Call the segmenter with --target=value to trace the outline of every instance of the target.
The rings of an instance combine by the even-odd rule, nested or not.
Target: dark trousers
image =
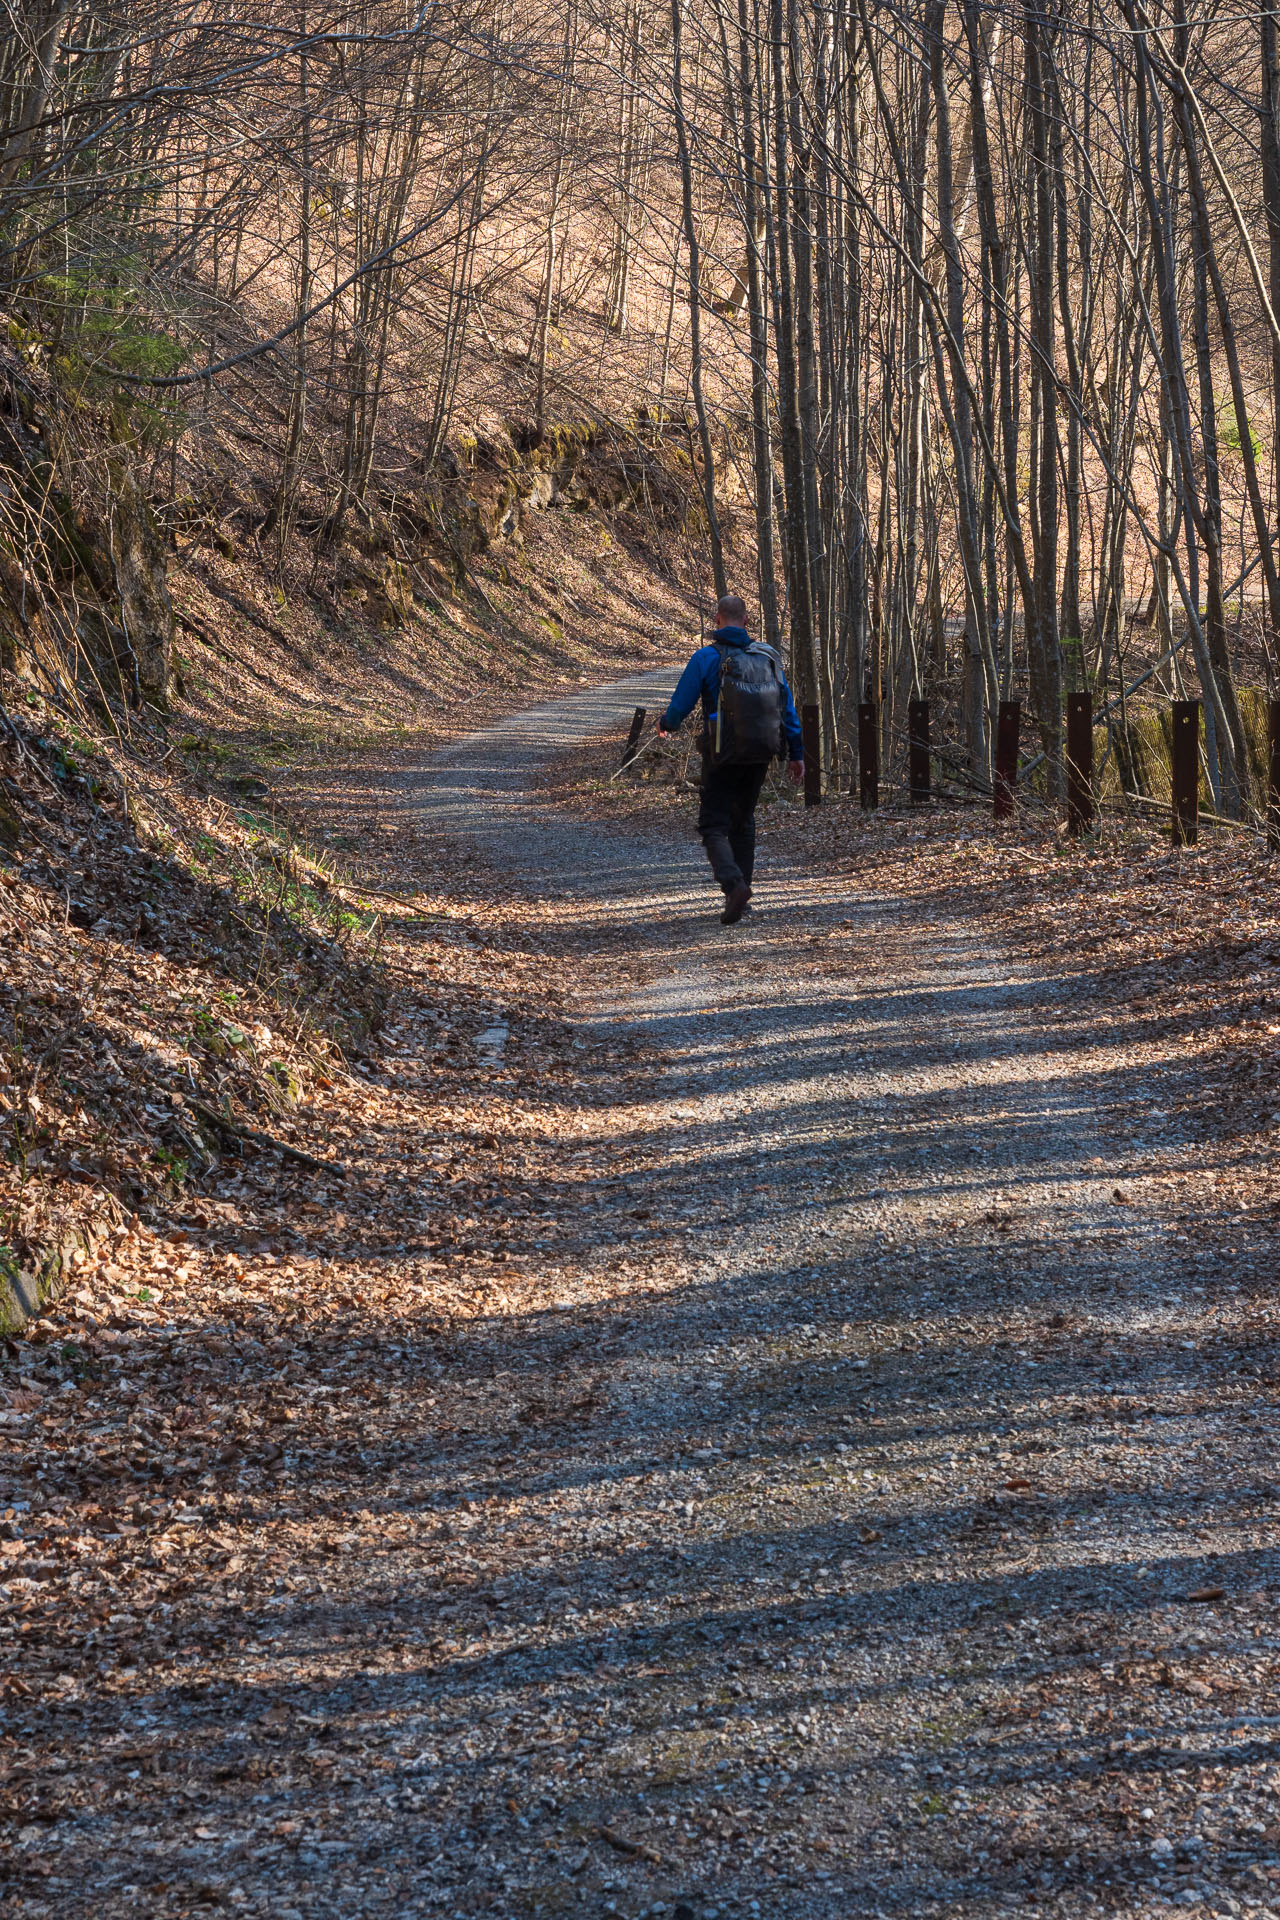
[[[756,831],[755,810],[768,769],[766,764],[711,766],[703,778],[697,827],[716,879],[726,894],[741,881],[750,884],[753,875]]]

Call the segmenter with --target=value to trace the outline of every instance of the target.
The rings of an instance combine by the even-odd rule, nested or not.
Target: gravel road
[[[581,921],[583,1038],[634,1049],[644,1090],[596,1089],[592,1132],[615,1163],[599,1194],[617,1235],[611,1267],[548,1275],[548,1303],[568,1312],[526,1363],[546,1368],[549,1401],[596,1401],[523,1481],[523,1520],[542,1514],[566,1545],[549,1570],[512,1585],[492,1658],[449,1678],[450,1714],[473,1741],[486,1804],[480,1832],[441,1829],[437,1905],[482,1887],[493,1911],[823,1915],[1186,1909],[1264,1911],[1276,1888],[1276,1730],[1271,1599],[1277,1568],[1270,1486],[1275,1397],[1225,1372],[1214,1315],[1241,1283],[1231,1259],[1162,1218],[1158,1182],[1172,1155],[1133,1075],[1061,983],[1023,971],[985,928],[937,921],[927,900],[862,898],[812,872],[763,873],[755,914],[735,931],[720,928],[700,851],[544,815],[531,781],[544,757],[657,700],[653,675],[522,717],[438,755],[409,801]]]

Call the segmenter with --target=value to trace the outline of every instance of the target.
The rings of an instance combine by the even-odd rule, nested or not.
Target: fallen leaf
[[[597,1830],[601,1838],[617,1850],[629,1856],[643,1858],[654,1864],[661,1864],[661,1855],[645,1843],[633,1840],[609,1827],[602,1825]]]

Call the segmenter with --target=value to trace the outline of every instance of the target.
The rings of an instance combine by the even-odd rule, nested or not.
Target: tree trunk
[[[672,87],[680,174],[683,223],[688,265],[690,340],[690,379],[703,465],[702,486],[716,596],[722,597],[728,592],[724,564],[722,540],[715,499],[715,466],[702,380],[702,306],[700,252],[693,202],[692,165],[685,105],[682,42],[682,0],[671,0],[672,34]]]

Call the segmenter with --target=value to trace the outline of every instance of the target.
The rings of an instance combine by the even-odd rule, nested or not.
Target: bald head
[[[745,628],[747,617],[747,609],[744,600],[736,595],[726,595],[718,600],[716,610],[716,627],[736,626]]]

